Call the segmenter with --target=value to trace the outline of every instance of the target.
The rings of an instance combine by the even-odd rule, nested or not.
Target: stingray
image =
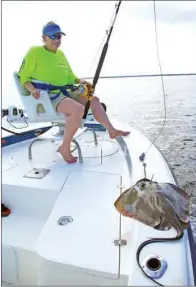
[[[138,247],[136,255],[137,263],[144,274],[156,283],[162,286],[164,286],[150,277],[145,273],[139,262],[139,255],[143,247],[151,243],[178,240],[182,238],[184,234],[184,229],[188,228],[189,221],[191,198],[185,191],[173,184],[169,183],[159,183],[145,178],[136,182],[136,184],[124,191],[115,202],[114,205],[118,212],[124,216],[132,218],[144,224],[152,227],[155,229],[165,231],[170,229],[173,227],[177,233],[175,237],[163,238],[152,238],[144,242]]]

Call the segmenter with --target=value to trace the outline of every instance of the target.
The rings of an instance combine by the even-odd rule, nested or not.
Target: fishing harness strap
[[[72,85],[59,86],[43,83],[32,82],[32,83],[36,89],[45,90],[49,92],[51,91],[58,90],[59,90],[59,92],[53,96],[50,96],[50,99],[53,100],[57,99],[60,95],[61,93],[66,96],[69,97],[70,97],[69,93],[68,93],[67,89],[69,89],[73,90],[74,88],[74,86]]]
[[[88,98],[90,102],[92,97],[91,97],[89,92],[90,92],[92,88],[87,84],[75,85],[69,85],[59,86],[43,83],[35,82],[33,81],[32,83],[36,89],[45,90],[49,92],[51,91],[58,90],[59,90],[59,92],[53,96],[50,95],[50,99],[53,100],[57,99],[60,96],[61,92],[64,96],[71,97],[67,89],[69,89],[73,92],[78,90],[80,94],[80,96],[84,96],[88,97]]]

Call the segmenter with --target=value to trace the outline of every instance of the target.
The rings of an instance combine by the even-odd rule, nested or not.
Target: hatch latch
[[[119,240],[114,240],[114,245],[117,246],[123,246],[127,245],[127,240],[121,239]]]

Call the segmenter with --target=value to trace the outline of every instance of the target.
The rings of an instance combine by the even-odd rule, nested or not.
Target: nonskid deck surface
[[[57,151],[58,146],[62,143],[62,136],[56,137],[53,136],[53,130],[46,132],[43,136],[38,137],[38,139],[48,138],[48,141],[38,141],[33,144],[31,149],[32,153],[32,160],[28,159],[28,149],[30,144],[35,139],[22,142],[6,147],[2,151],[2,161],[3,183],[23,185],[30,187],[37,187],[37,181],[43,187],[52,180],[56,176],[55,172],[60,173],[57,180],[64,181],[65,177],[62,180],[61,173],[65,174],[67,172],[83,170],[123,174],[126,179],[128,175],[128,184],[130,181],[129,174],[125,157],[118,143],[115,139],[110,139],[107,132],[96,132],[97,135],[98,145],[95,145],[93,135],[89,130],[81,134],[76,138],[82,150],[83,164],[79,163],[79,159],[75,164],[70,164],[66,163]],[[23,178],[32,168],[41,168],[50,169],[50,172],[47,177],[47,183],[45,178],[38,180]],[[78,157],[78,153],[73,142],[70,149],[75,150],[71,153]],[[51,142],[50,139],[54,139],[54,142]],[[51,184],[47,187],[51,188]]]
[[[35,244],[46,221],[69,175],[72,173],[80,174],[81,171],[102,173],[105,174],[115,174],[120,178],[123,173],[124,182],[129,183],[129,174],[125,159],[116,140],[110,140],[106,132],[96,132],[99,146],[95,146],[92,133],[88,131],[76,138],[81,148],[84,163],[67,164],[56,151],[62,139],[58,137],[53,144],[49,141],[35,142],[32,148],[32,162],[28,158],[28,147],[33,140],[23,142],[4,148],[2,153],[3,161],[2,167],[3,177],[3,201],[11,208],[12,212],[10,216],[3,219],[3,242],[11,245],[34,250]],[[24,177],[33,168],[40,168],[49,169],[50,171],[45,177],[39,179]],[[82,190],[84,183],[82,178],[77,175],[73,180],[80,181],[78,188]],[[42,137],[52,137],[52,130]],[[94,185],[98,184],[95,177]],[[72,154],[77,155],[76,149]],[[15,234],[14,238],[11,234]],[[105,184],[107,184],[107,178]],[[120,185],[120,179],[118,184]]]
[[[77,140],[82,150],[84,163],[66,164],[56,150],[62,139],[56,138],[54,143],[47,141],[34,143],[32,147],[33,164],[28,161],[28,146],[32,140],[4,148],[3,153],[3,200],[12,210],[11,215],[3,219],[3,230],[2,239],[3,245],[33,251],[46,260],[59,263],[78,268],[94,276],[117,279],[119,275],[124,276],[123,282],[133,285],[152,285],[152,282],[142,275],[137,265],[135,257],[137,246],[149,237],[171,237],[176,235],[173,229],[163,232],[155,230],[134,220],[120,216],[115,209],[113,204],[122,191],[134,184],[138,180],[144,177],[144,169],[138,158],[149,146],[149,141],[139,132],[131,129],[132,133],[129,137],[119,138],[113,140],[109,139],[107,132],[97,132],[98,146],[94,145],[93,134],[89,131],[85,132],[78,136]],[[186,284],[187,280],[184,269],[186,265],[184,261],[186,242],[186,235],[181,242],[152,244],[145,248],[141,254],[142,258],[150,254],[157,254],[167,259],[170,268],[163,284],[181,285]],[[147,170],[147,177],[162,182],[175,182],[166,163],[154,145],[146,156]],[[41,179],[24,177],[32,167],[47,169],[51,170]],[[72,216],[73,222],[65,227],[57,224],[60,216]],[[119,253],[119,247],[114,245],[113,241],[121,238],[127,241],[126,246],[120,248],[122,253]],[[181,276],[172,277],[179,261],[178,272]],[[52,131],[48,131],[43,137],[53,138]],[[103,259],[105,253],[108,260]],[[73,154],[77,156],[76,149]],[[175,253],[175,258],[171,255]]]

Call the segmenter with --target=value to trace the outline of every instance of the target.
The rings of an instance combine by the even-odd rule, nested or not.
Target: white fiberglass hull
[[[114,202],[122,191],[134,184],[140,179],[144,177],[144,168],[139,156],[149,148],[150,141],[138,131],[119,121],[112,119],[116,127],[121,129],[130,130],[131,134],[127,137],[110,140],[106,131],[96,131],[98,145],[94,145],[93,134],[89,131],[79,134],[76,139],[82,149],[83,162],[70,165],[65,163],[56,151],[57,147],[60,143],[61,137],[54,137],[55,126],[39,138],[55,139],[53,143],[47,141],[35,143],[32,147],[32,160],[28,160],[28,147],[33,139],[7,146],[2,149],[3,162],[2,167],[2,202],[11,208],[11,215],[2,219],[2,281],[17,285],[23,284],[28,285],[114,285],[149,286],[156,285],[141,272],[136,261],[136,252],[139,245],[149,237],[171,237],[176,236],[175,230],[159,231],[131,219],[119,215],[114,206]],[[162,277],[156,280],[163,285],[189,286],[194,284],[192,262],[187,231],[185,231],[184,237],[177,242],[156,243],[145,246],[140,255],[140,263],[149,255],[160,256],[167,262],[167,268]],[[168,182],[176,184],[175,179],[162,155],[157,148],[153,145],[146,156],[146,177],[161,182]],[[32,178],[31,168],[47,169],[50,171],[42,178]],[[72,222],[65,225],[58,225],[58,219],[64,216]],[[121,239],[126,245],[120,246],[113,244]],[[77,155],[76,149],[73,154]]]

